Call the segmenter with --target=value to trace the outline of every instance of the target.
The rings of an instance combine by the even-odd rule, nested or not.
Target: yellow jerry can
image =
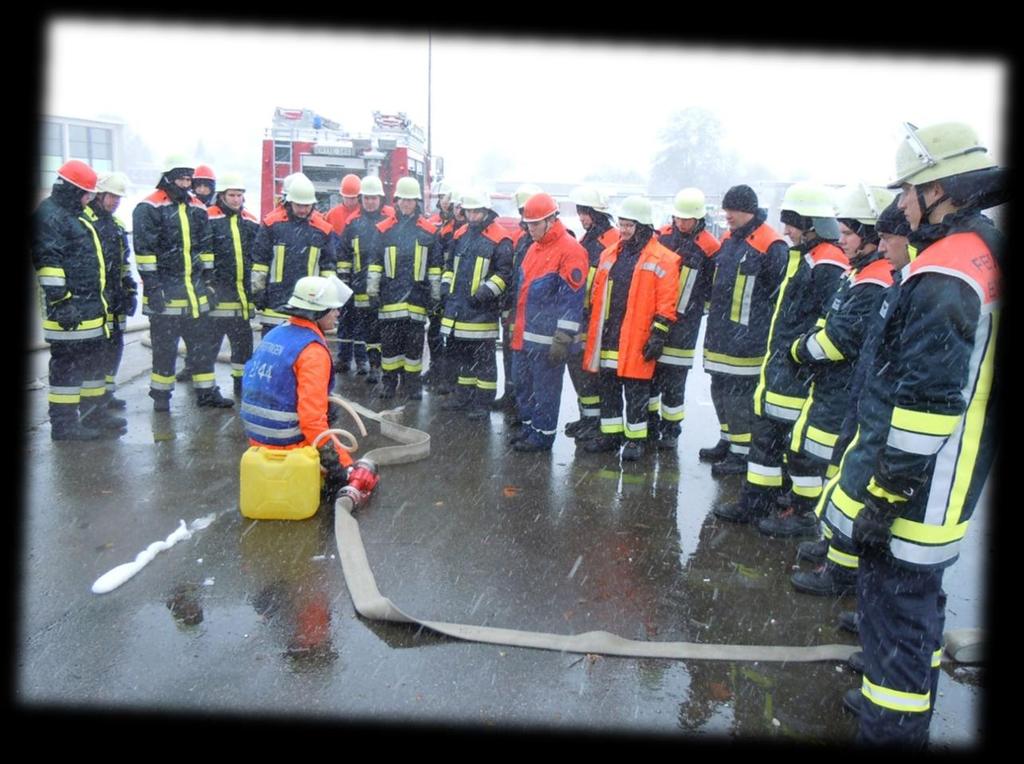
[[[319,453],[316,448],[309,446],[293,449],[273,449],[253,445],[243,454],[240,465],[240,508],[243,516],[254,519],[269,520],[301,520],[314,516],[320,503],[321,477]]]

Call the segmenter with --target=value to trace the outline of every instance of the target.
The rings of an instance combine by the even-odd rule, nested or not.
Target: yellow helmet
[[[844,187],[837,195],[837,217],[841,219],[852,219],[866,225],[874,225],[882,211],[888,206],[895,196],[891,191],[881,187],[873,187],[860,183]]]
[[[705,196],[701,190],[693,186],[679,191],[674,198],[672,216],[683,219],[703,219],[707,213]]]
[[[653,222],[652,209],[650,201],[644,197],[637,195],[633,195],[625,198],[621,205],[617,216],[619,220],[632,220],[639,224],[653,226]]]

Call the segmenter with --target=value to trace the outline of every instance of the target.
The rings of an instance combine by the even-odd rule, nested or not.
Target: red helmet
[[[212,168],[206,165],[198,165],[195,169],[192,176],[193,182],[197,180],[204,179],[212,181],[216,181],[216,176]]]
[[[352,174],[346,174],[341,181],[340,191],[342,196],[351,197],[355,197],[360,194],[361,182],[359,176]]]
[[[524,206],[523,218],[524,222],[538,222],[543,220],[558,212],[558,206],[554,199],[547,193],[537,193],[527,199]]]
[[[63,164],[57,171],[57,175],[65,181],[72,184],[86,192],[96,193],[97,173],[87,164],[81,160],[73,159]]]

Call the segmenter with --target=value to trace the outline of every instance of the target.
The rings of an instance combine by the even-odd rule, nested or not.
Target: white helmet
[[[693,187],[683,189],[677,193],[674,199],[672,215],[677,218],[702,220],[707,215],[705,196],[701,190]]]
[[[319,312],[342,307],[351,296],[352,290],[335,277],[307,276],[299,279],[296,283],[287,305],[297,309]]]
[[[625,198],[621,205],[617,216],[620,221],[624,219],[634,221],[639,224],[653,226],[653,222],[652,209],[650,201],[644,197],[637,195],[633,195]]]
[[[292,178],[285,196],[285,201],[303,205],[312,205],[317,203],[315,188],[311,180],[302,173],[298,173]]]
[[[119,197],[123,197],[127,195],[128,178],[123,172],[113,172],[100,175],[96,185],[96,189],[97,193],[109,193]]]
[[[419,183],[416,179],[410,176],[399,178],[396,184],[394,197],[397,199],[407,199],[422,200],[422,196]]]
[[[283,179],[282,184],[282,197],[286,198],[292,182],[300,173],[291,173]]]
[[[228,171],[223,173],[221,177],[220,191],[235,190],[244,192],[247,189],[240,173]]]
[[[873,226],[881,213],[892,201],[895,196],[893,192],[881,187],[872,187],[861,183],[842,188],[836,197],[837,217],[841,219],[853,219],[860,223]]]
[[[361,196],[384,196],[384,191],[382,183],[379,176],[373,175],[371,176],[366,176],[361,180],[360,193]]]
[[[573,189],[569,197],[570,201],[579,206],[589,207],[600,212],[608,212],[608,205],[606,197],[597,188],[590,186],[580,186]]]
[[[465,210],[488,209],[493,209],[491,199],[488,192],[478,189],[468,189],[461,195],[461,207]]]

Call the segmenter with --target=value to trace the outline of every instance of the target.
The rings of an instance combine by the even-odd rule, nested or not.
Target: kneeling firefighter
[[[339,310],[351,297],[353,291],[336,277],[309,276],[298,279],[288,303],[279,310],[289,316],[288,322],[271,329],[245,365],[241,414],[250,445],[281,449],[293,449],[311,445],[328,427],[329,409],[328,396],[333,376],[333,364],[323,333],[336,327]],[[323,480],[322,498],[332,504],[341,487],[352,484],[367,495],[377,483],[376,466],[361,459],[354,467],[352,457],[334,434],[330,434],[318,447]]]

